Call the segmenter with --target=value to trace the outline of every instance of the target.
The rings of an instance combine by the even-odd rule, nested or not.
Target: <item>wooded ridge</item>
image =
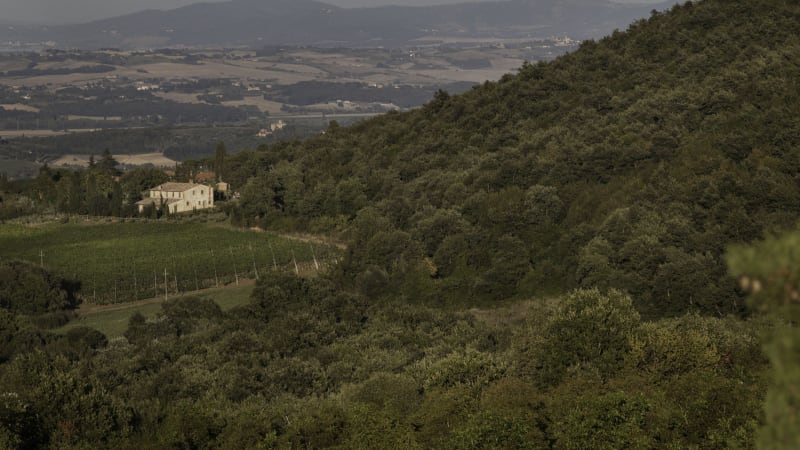
[[[386,281],[383,292],[424,301],[487,301],[565,291],[577,287],[621,288],[631,293],[640,312],[653,318],[693,311],[719,315],[743,312],[742,294],[724,266],[723,253],[730,243],[747,242],[796,225],[800,204],[797,153],[800,143],[798,84],[800,54],[798,8],[781,2],[755,1],[739,4],[714,0],[682,5],[633,24],[627,32],[584,43],[580,49],[551,63],[529,64],[496,83],[486,83],[458,97],[441,92],[421,110],[383,116],[346,129],[332,125],[325,136],[231,157],[229,178],[243,193],[233,219],[243,224],[327,231],[345,230],[351,238],[350,254],[342,271],[351,281],[375,275]],[[413,279],[413,289],[402,290]]]

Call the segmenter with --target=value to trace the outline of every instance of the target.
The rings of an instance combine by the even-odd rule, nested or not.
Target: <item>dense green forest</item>
[[[344,258],[329,273],[308,279],[277,271],[262,275],[248,305],[224,312],[211,300],[184,298],[164,303],[157,319],[133,316],[123,339],[113,341],[86,327],[60,335],[45,331],[46,314],[71,311],[74,285],[34,266],[9,261],[0,266],[0,283],[20,279],[49,298],[32,311],[0,288],[0,448],[561,448],[797,448],[800,444],[797,385],[800,238],[795,230],[800,210],[800,84],[800,3],[775,0],[686,2],[549,63],[527,64],[515,74],[455,96],[442,91],[420,110],[390,114],[345,128],[331,122],[325,135],[235,154],[214,165],[242,194],[226,210],[236,225],[337,234],[348,243]]]
[[[486,301],[563,292],[576,287],[620,288],[631,294],[638,310],[647,317],[678,315],[691,311],[719,315],[744,313],[742,295],[726,272],[722,254],[730,242],[746,242],[795,225],[800,211],[798,149],[800,145],[800,89],[800,23],[794,3],[763,1],[736,2],[708,1],[685,4],[633,24],[628,31],[585,43],[576,51],[549,63],[529,64],[496,83],[486,83],[460,96],[438,93],[423,109],[403,114],[390,114],[347,128],[332,126],[325,136],[234,156],[228,177],[243,193],[236,219],[243,224],[318,231],[345,230],[352,244],[343,272],[353,280],[379,276],[392,294],[415,278],[413,297],[437,301]]]
[[[292,275],[273,274],[259,283],[250,305],[223,313],[214,302],[186,298],[164,303],[158,321],[133,316],[123,340],[108,342],[91,329],[78,328],[61,337],[36,332],[24,318],[2,313],[4,334],[0,339],[16,352],[0,369],[0,384],[6,392],[0,404],[0,440],[13,448],[254,448],[633,448],[750,447],[761,420],[766,366],[757,335],[764,322],[694,316],[643,323],[628,297],[618,291],[577,290],[555,305],[532,303],[505,311],[457,312],[394,300],[376,301],[356,293],[341,292],[326,279],[303,280]]]

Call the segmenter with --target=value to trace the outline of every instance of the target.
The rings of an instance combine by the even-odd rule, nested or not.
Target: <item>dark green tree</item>
[[[729,253],[728,262],[731,272],[739,278],[740,286],[751,294],[750,303],[753,308],[771,315],[777,322],[765,347],[771,363],[771,383],[764,407],[766,421],[759,434],[759,447],[765,449],[779,449],[800,447],[800,393],[797,389],[800,378],[800,329],[797,325],[800,320],[800,274],[797,269],[800,264],[800,233],[793,232],[748,247],[740,246],[732,248]]]
[[[125,215],[123,205],[124,207],[122,188],[120,183],[115,181],[113,184],[113,189],[109,203],[110,203],[110,215],[117,217],[121,217]]]
[[[77,214],[82,214],[86,213],[85,204],[85,193],[83,188],[83,184],[81,180],[81,174],[77,172],[73,172],[70,174],[69,195],[69,201],[68,208],[70,213]]]
[[[225,145],[221,140],[217,145],[215,150],[215,154],[214,169],[217,182],[218,181],[223,181],[225,174],[225,168],[227,152]]]
[[[14,312],[32,315],[75,308],[77,304],[76,294],[78,286],[63,279],[34,264],[23,261],[12,260],[0,263],[0,307]]]
[[[536,376],[543,385],[559,384],[569,369],[579,369],[596,372],[603,378],[608,378],[624,367],[634,340],[640,332],[640,316],[633,306],[631,298],[618,291],[612,290],[607,293],[602,293],[596,289],[574,291],[565,298],[563,305],[549,323],[545,332],[546,340],[535,350]]]
[[[119,171],[116,166],[119,164],[113,157],[109,149],[105,149],[102,154],[100,160],[97,164],[97,168],[113,176],[119,175]]]

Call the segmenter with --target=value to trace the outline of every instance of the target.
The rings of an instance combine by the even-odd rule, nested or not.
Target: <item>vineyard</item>
[[[0,260],[21,259],[36,263],[67,279],[79,281],[81,285],[80,294],[84,302],[96,304],[119,303],[154,297],[168,297],[183,292],[237,283],[244,278],[258,279],[260,273],[270,270],[317,271],[334,262],[340,252],[335,246],[297,241],[265,233],[198,224],[142,223],[116,223],[112,224],[77,225],[72,224],[31,227],[12,225],[0,225]]]

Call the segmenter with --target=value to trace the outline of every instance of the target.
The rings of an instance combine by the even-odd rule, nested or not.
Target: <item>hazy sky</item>
[[[129,13],[147,9],[171,9],[199,2],[198,0],[0,0],[0,20],[45,23],[77,23]],[[463,2],[463,0],[318,0],[324,2],[343,7],[378,6],[393,4],[400,4],[410,6],[455,3]],[[656,3],[662,0],[611,0],[620,2],[635,3]],[[219,1],[223,0],[206,0],[206,2]]]

